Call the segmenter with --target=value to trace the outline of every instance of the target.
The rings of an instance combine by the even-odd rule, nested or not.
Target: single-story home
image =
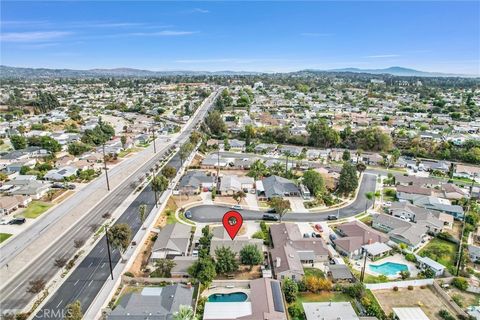
[[[191,227],[181,223],[176,223],[172,224],[168,224],[158,233],[157,238],[154,243],[152,248],[152,252],[150,258],[150,262],[153,263],[159,259],[168,258],[172,258],[176,256],[185,256],[187,252],[190,241],[191,235]]]
[[[329,265],[328,268],[328,277],[334,282],[344,281],[351,282],[355,282],[355,278],[352,273],[350,269],[347,265],[341,264],[335,264],[333,265]]]
[[[202,189],[207,188],[205,189],[210,189],[214,186],[215,182],[214,177],[210,175],[203,171],[189,171],[183,175],[179,182],[177,186],[177,190],[182,194],[187,194],[191,195],[200,193]]]
[[[301,192],[297,185],[291,181],[285,178],[278,176],[272,175],[262,180],[263,190],[263,194],[260,194],[259,197],[263,197],[267,199],[270,199],[274,197],[299,197],[301,194]]]
[[[395,319],[402,320],[429,320],[429,319],[420,307],[395,307],[393,308],[392,308]]]
[[[305,314],[307,320],[316,320],[320,319],[325,320],[358,320],[360,319],[353,308],[350,302],[333,302],[303,302],[302,304]]]
[[[44,179],[50,181],[64,181],[71,178],[76,176],[78,170],[79,169],[73,166],[65,166],[60,168],[56,169],[49,170],[44,176]]]
[[[441,276],[443,275],[446,268],[446,267],[428,257],[422,257],[418,255],[415,255],[417,262],[418,267],[423,270],[427,269],[427,268],[431,270],[435,273],[435,276]]]
[[[227,175],[222,177],[221,176],[219,191],[221,195],[232,195],[239,191],[243,191],[248,192],[248,190],[253,189],[254,185],[254,179],[246,176]]]

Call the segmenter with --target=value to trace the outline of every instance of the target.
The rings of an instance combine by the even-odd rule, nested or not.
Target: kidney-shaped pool
[[[208,297],[208,302],[242,302],[246,301],[248,297],[246,293],[240,292],[234,292],[232,293],[224,293],[226,294],[221,293],[217,294],[213,294]]]

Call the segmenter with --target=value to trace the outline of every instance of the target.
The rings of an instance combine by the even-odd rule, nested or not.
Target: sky
[[[285,72],[307,69],[331,69],[351,67],[364,68],[380,68],[399,66],[428,71],[480,75],[480,1],[388,1],[267,1],[255,2],[211,1],[177,2],[155,1],[18,1],[2,0],[1,4],[0,43],[0,64],[9,66],[82,69],[123,67],[156,70],[246,71]]]

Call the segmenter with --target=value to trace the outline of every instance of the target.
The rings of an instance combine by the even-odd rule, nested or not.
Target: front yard
[[[37,218],[39,216],[48,210],[53,205],[50,203],[39,201],[32,201],[23,212],[18,215],[26,218],[33,219]]]

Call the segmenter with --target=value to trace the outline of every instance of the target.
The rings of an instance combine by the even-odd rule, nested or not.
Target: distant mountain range
[[[263,72],[235,71],[217,71],[213,72],[205,71],[155,71],[127,68],[81,70],[65,69],[31,68],[25,68],[5,66],[0,65],[0,78],[70,78],[93,77],[153,77],[176,76],[194,76],[209,75],[216,76],[251,75],[270,74]],[[383,69],[365,69],[351,68],[324,70],[320,70],[308,69],[290,73],[291,74],[306,73],[348,73],[381,74],[385,74],[397,76],[434,77],[473,77],[470,75],[452,74],[428,72],[421,71],[400,67],[392,67]]]

